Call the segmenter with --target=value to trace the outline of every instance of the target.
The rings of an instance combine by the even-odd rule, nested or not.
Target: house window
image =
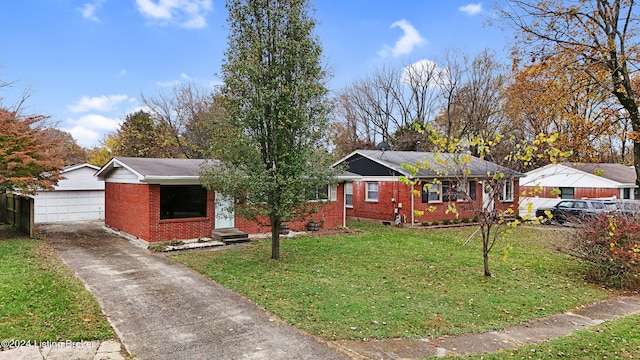
[[[328,186],[323,186],[311,192],[310,196],[308,197],[309,201],[325,201],[329,199],[329,186],[327,185]]]
[[[466,190],[463,188],[463,184],[457,181],[442,181],[442,202],[452,202],[465,200],[465,194]]]
[[[441,201],[442,185],[441,183],[431,183],[423,186],[422,197],[422,202],[424,203]]]
[[[432,183],[423,188],[422,197],[422,203],[433,202],[451,202],[465,199],[464,198],[464,189],[461,193],[459,183],[454,181],[443,181],[439,183]]]
[[[476,200],[476,181],[469,181],[468,186],[468,195],[471,200],[474,201]]]
[[[574,188],[566,187],[561,187],[560,190],[560,198],[563,199],[574,199]]]
[[[457,196],[455,193],[455,187],[452,182],[447,181],[443,181],[442,184],[442,201],[444,202],[455,201],[457,200]]]
[[[631,193],[630,188],[623,188],[623,194],[622,198],[625,199],[631,199]]]
[[[346,206],[351,207],[353,207],[353,183],[349,182],[347,183],[345,183],[345,202]]]
[[[175,186],[177,185],[160,185],[160,219],[198,218],[207,216],[207,190],[203,187],[199,185]]]
[[[378,183],[376,182],[367,182],[366,185],[366,201],[378,201]]]
[[[514,186],[513,181],[506,181],[504,184],[501,199],[501,201],[509,202],[514,200]]]

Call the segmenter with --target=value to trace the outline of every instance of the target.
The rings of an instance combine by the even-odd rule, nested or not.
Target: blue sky
[[[81,146],[96,146],[105,134],[116,129],[128,113],[141,108],[140,94],[149,97],[171,92],[173,85],[190,82],[205,86],[221,82],[217,75],[227,45],[225,4],[223,0],[22,0],[1,2],[0,11],[0,81],[13,82],[12,87],[0,89],[0,95],[5,106],[12,106],[26,90],[31,94],[23,108],[24,112],[49,115],[59,128],[70,132]],[[402,67],[425,59],[432,60],[442,56],[446,48],[454,48],[471,56],[489,47],[500,56],[505,55],[506,34],[494,27],[485,26],[493,1],[437,0],[312,0],[316,10],[315,16],[319,23],[316,32],[323,46],[325,59],[333,75],[330,85],[331,91],[337,91],[384,65]]]

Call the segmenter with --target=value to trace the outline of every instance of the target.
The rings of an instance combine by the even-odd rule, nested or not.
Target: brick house
[[[440,161],[446,158],[452,159],[454,154],[438,154],[426,152],[402,151],[356,150],[334,164],[334,166],[343,166],[349,175],[353,173],[352,182],[345,182],[346,216],[350,218],[374,220],[389,223],[397,222],[410,224],[437,220],[452,219],[456,216],[446,210],[454,201],[460,218],[466,217],[472,219],[481,209],[492,208],[500,212],[512,207],[517,214],[519,197],[519,186],[518,179],[522,174],[500,166],[494,163],[474,157],[463,168],[456,170]],[[491,183],[493,174],[499,172],[505,174],[507,179],[501,191],[500,200],[491,199],[483,189]],[[414,175],[404,166],[426,161],[432,164],[433,170],[422,169]],[[402,176],[419,182],[411,187],[400,181]],[[414,210],[423,210],[430,208],[434,211],[426,211],[421,215],[417,215]],[[469,202],[462,198],[471,198]]]
[[[528,172],[519,180],[523,203],[528,202],[532,204],[532,213],[539,207],[553,206],[562,199],[601,198],[611,198],[635,200],[639,199],[634,167],[612,163],[560,163],[558,164],[550,164]]]
[[[95,174],[105,182],[105,225],[134,236],[148,243],[162,241],[211,237],[214,230],[234,228],[249,234],[271,232],[267,221],[261,222],[249,221],[235,215],[228,201],[213,190],[207,190],[201,185],[199,175],[204,159],[169,159],[114,157]],[[321,200],[326,201],[313,216],[316,221],[322,222],[325,228],[344,226],[344,184],[329,187]],[[292,230],[304,230],[309,219],[302,219],[288,223]]]

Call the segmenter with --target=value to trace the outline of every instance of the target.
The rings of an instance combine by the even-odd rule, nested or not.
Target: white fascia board
[[[358,175],[355,175],[351,176],[336,176],[336,178],[338,181],[339,182],[349,182],[356,181],[362,179],[362,176]]]
[[[129,166],[115,158],[113,158],[97,172],[94,176],[101,177],[105,177],[106,173],[110,172],[111,169],[121,167],[131,172],[143,183],[145,176],[135,170]]]
[[[74,165],[62,170],[61,173],[71,172],[72,171],[83,168],[84,166],[97,171],[101,168],[92,164],[86,163],[82,163],[84,164],[78,164]]]
[[[399,181],[399,177],[393,176],[363,176],[354,180],[361,181],[365,181],[369,182],[378,181]]]
[[[345,156],[339,160],[333,163],[332,166],[333,167],[334,167],[340,164],[350,157],[354,155],[357,151],[354,151],[349,154]]]

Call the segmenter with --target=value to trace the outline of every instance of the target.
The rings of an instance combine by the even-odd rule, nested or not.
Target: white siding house
[[[528,204],[531,203],[531,210],[535,213],[536,208],[552,206],[564,199],[597,198],[626,199],[638,200],[635,171],[633,167],[620,164],[604,163],[562,163],[560,164],[552,164],[527,172],[525,177],[520,178],[521,199],[520,204],[520,212],[522,216],[528,214]]]
[[[104,219],[104,181],[94,176],[99,167],[89,164],[80,164],[65,167],[61,173],[61,178],[52,191],[38,191],[34,198],[34,223],[88,220],[99,220]]]

